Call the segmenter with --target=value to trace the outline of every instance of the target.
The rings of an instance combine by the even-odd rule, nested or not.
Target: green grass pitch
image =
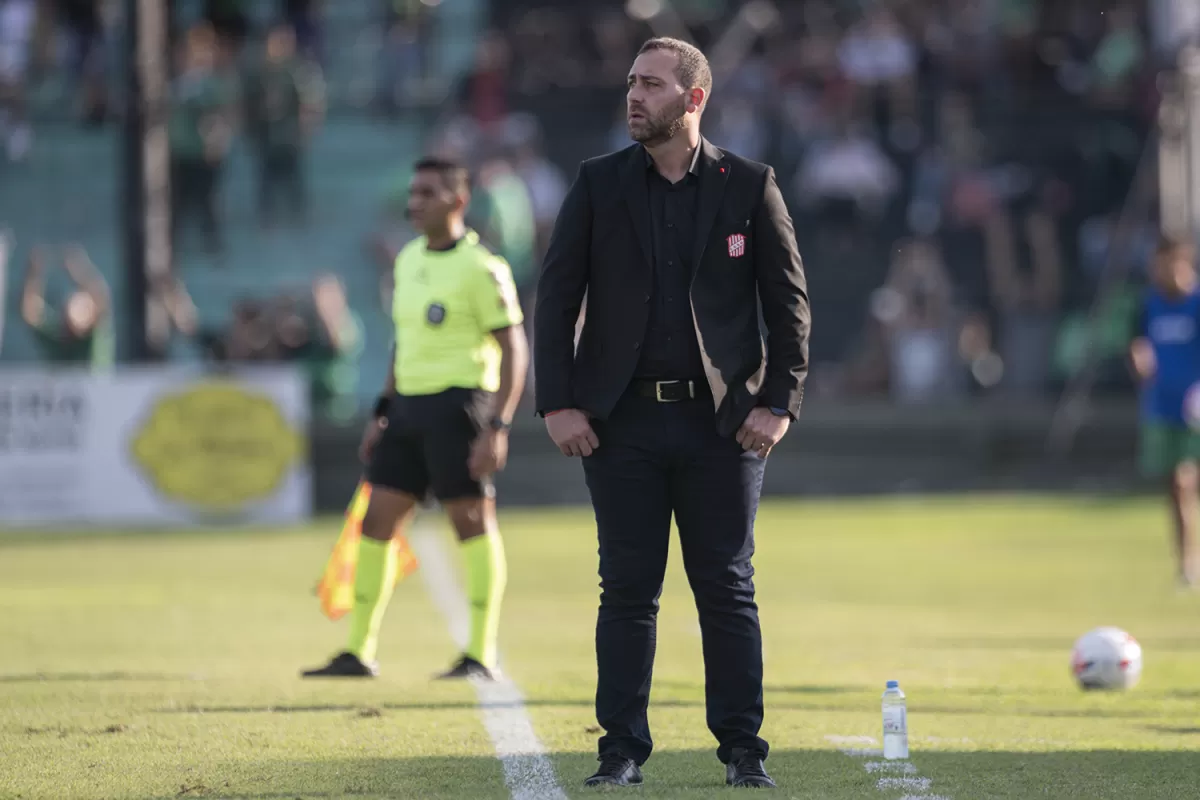
[[[1164,509],[1152,501],[1004,497],[765,503],[760,514],[756,579],[765,638],[768,765],[784,798],[1114,798],[1200,798],[1200,596],[1176,591]],[[332,520],[300,530],[116,534],[16,534],[0,537],[0,798],[510,798],[471,685],[435,685],[428,678],[456,655],[447,627],[418,574],[398,587],[385,625],[379,681],[303,683],[297,670],[320,662],[343,644],[346,623],[325,620],[311,592],[340,524]],[[529,718],[568,797],[593,796],[579,784],[594,769],[594,621],[598,590],[595,533],[589,510],[511,511],[501,517],[511,571],[500,644],[506,673],[523,689]],[[692,602],[675,545],[662,602],[651,722],[658,750],[645,767],[646,785],[631,796],[654,799],[729,797],[704,719],[700,638]],[[1127,694],[1092,694],[1076,690],[1067,667],[1074,638],[1098,625],[1116,625],[1131,631],[1145,647],[1142,684]],[[891,677],[908,693],[913,773],[907,783],[870,770],[868,759],[841,752],[854,737],[880,738],[879,695]]]

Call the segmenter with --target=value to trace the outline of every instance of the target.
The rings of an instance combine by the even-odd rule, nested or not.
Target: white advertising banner
[[[246,369],[214,375],[187,368],[122,368],[109,375],[93,375],[84,370],[0,369],[0,527],[71,524],[111,527],[125,525],[283,524],[304,521],[311,516],[311,476],[308,459],[309,392],[304,374],[293,368]]]

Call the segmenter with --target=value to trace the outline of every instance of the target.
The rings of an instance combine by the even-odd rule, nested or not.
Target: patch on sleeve
[[[487,262],[488,272],[497,289],[498,300],[497,304],[500,309],[507,309],[519,305],[518,294],[510,269],[506,263],[500,260],[492,259]]]

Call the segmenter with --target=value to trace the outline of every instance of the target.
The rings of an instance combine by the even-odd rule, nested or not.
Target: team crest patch
[[[730,257],[736,258],[744,256],[745,251],[745,246],[746,240],[744,234],[736,233],[727,237],[728,252]]]
[[[446,309],[441,303],[432,303],[427,309],[426,316],[427,322],[432,325],[439,325],[444,322],[446,315]]]

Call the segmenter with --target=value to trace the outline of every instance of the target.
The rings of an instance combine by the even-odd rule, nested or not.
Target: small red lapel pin
[[[743,256],[745,252],[745,236],[739,233],[735,233],[727,237],[728,252],[730,257],[734,258],[738,258]]]

